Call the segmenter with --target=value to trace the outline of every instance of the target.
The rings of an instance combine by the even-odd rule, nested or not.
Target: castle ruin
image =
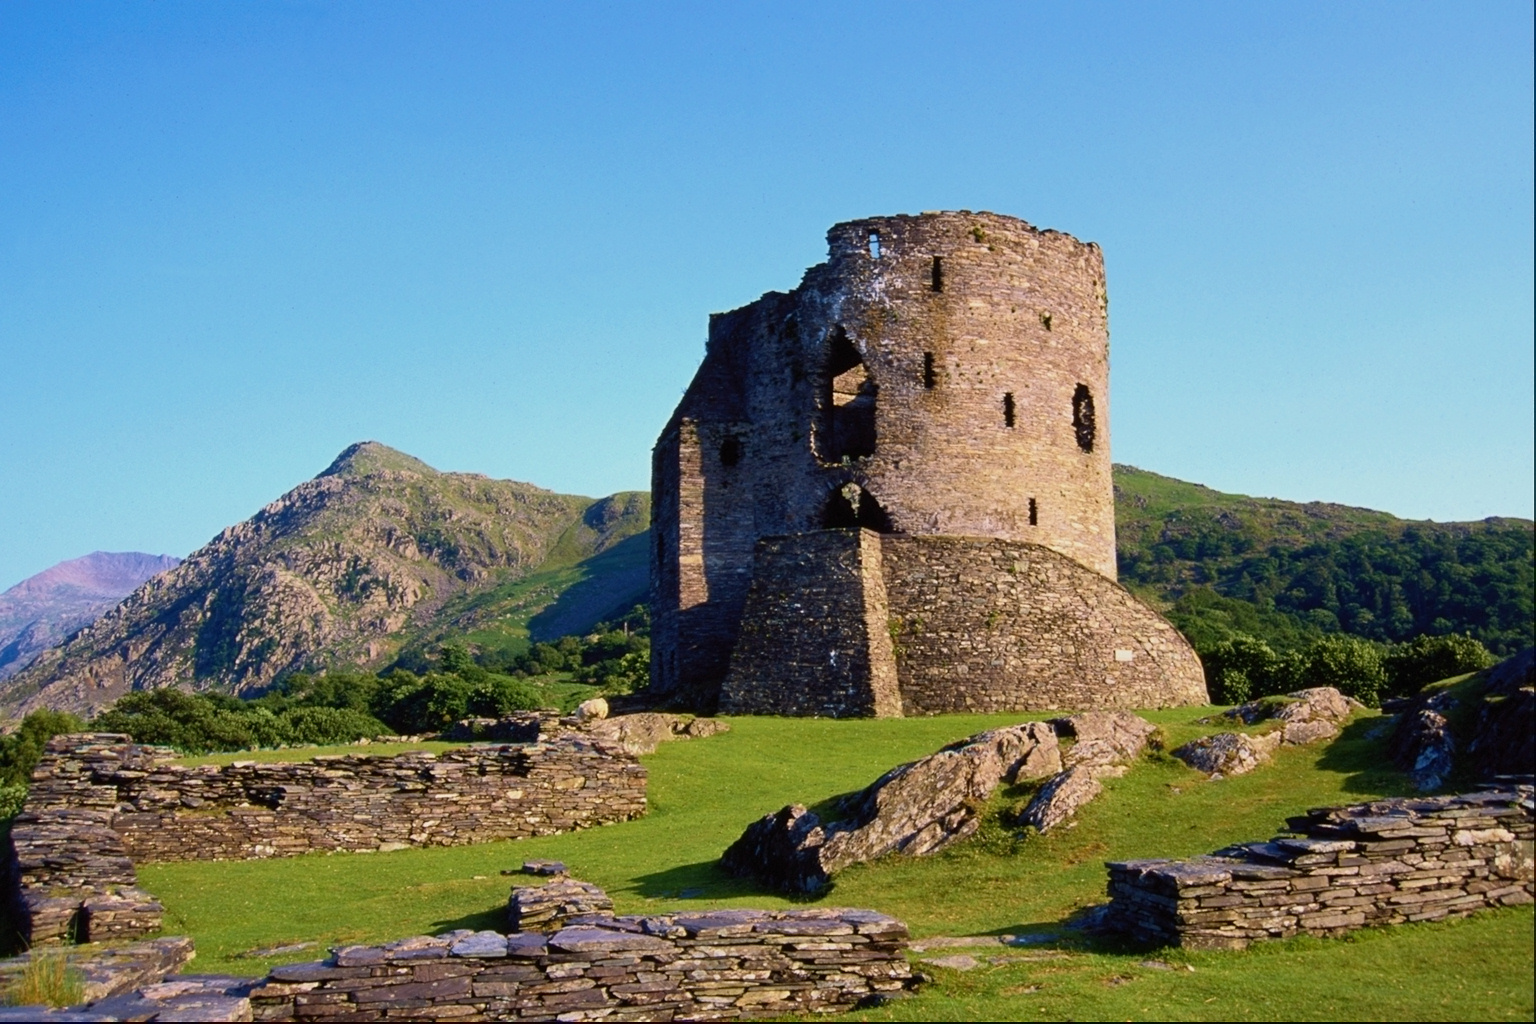
[[[705,359],[653,449],[652,690],[736,713],[841,716],[1069,708],[1131,708],[1206,703],[1200,661],[1176,629],[1117,584],[1113,489],[1109,449],[1107,290],[1099,247],[1006,216],[961,211],[849,221],[829,230],[829,260],[808,270],[799,288],[711,317]]]

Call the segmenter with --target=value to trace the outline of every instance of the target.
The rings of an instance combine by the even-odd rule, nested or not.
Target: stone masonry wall
[[[247,859],[331,850],[375,850],[428,845],[458,845],[552,833],[636,817],[646,810],[646,773],[636,759],[613,747],[571,736],[536,744],[465,747],[440,754],[342,755],[289,763],[240,762],[192,767],[172,763],[173,751],[131,743],[125,735],[81,734],[55,738],[34,773],[26,811],[86,807],[111,811],[110,828],[121,837],[129,855],[137,861]]]
[[[762,540],[742,632],[721,697],[722,712],[828,716],[900,716],[902,707],[889,632],[879,535],[864,530],[830,530]]]
[[[850,1010],[863,1001],[898,994],[915,983],[903,953],[907,932],[902,922],[868,910],[812,909],[784,911],[731,910],[646,917],[587,916],[552,934],[464,931],[402,940],[382,946],[338,947],[329,961],[276,968],[247,994],[255,1020],[410,1020],[437,1019],[613,1021],[711,1020]]]
[[[1205,704],[1209,701],[1201,662],[1187,641],[1174,627],[1115,582],[1045,547],[1014,541],[958,537],[886,536],[881,538],[885,583],[903,705],[908,714],[1046,709],[1123,709]]]
[[[1315,811],[1287,821],[1293,835],[1232,848],[1189,861],[1148,860],[1108,864],[1110,903],[1105,924],[1140,939],[1195,948],[1243,948],[1253,941],[1304,933],[1330,935],[1362,927],[1462,916],[1477,909],[1533,902],[1533,790],[1529,785],[1455,796],[1390,800]]]
[[[731,712],[841,716],[1052,709],[1133,708],[1201,704],[1208,702],[1201,663],[1181,633],[1114,582],[1042,546],[997,539],[879,534],[866,530],[831,530],[761,541],[741,633],[722,692],[721,707]]]
[[[824,529],[853,488],[861,526],[916,535],[980,536],[1042,544],[1113,580],[1116,568],[1109,438],[1107,294],[1099,247],[1001,215],[962,211],[846,222],[828,231],[829,259],[808,271],[794,293],[769,293],[746,307],[712,317],[704,362],[660,437],[654,453],[653,686],[659,693],[719,685],[731,653],[750,580],[756,540]]]

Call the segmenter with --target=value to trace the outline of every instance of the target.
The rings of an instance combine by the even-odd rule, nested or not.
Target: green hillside
[[[1523,519],[1491,518],[1480,522],[1448,523],[1402,520],[1383,512],[1325,503],[1299,503],[1224,493],[1128,466],[1114,469],[1120,581],[1163,610],[1201,648],[1236,631],[1262,637],[1279,649],[1293,649],[1324,633],[1341,631],[1384,642],[1401,642],[1421,634],[1468,633],[1499,655],[1532,644],[1536,607],[1536,524]]]

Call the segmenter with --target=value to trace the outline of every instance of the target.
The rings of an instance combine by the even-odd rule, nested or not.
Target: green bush
[[[1334,687],[1345,695],[1371,706],[1378,705],[1386,680],[1381,648],[1367,640],[1347,635],[1333,635],[1320,638],[1308,648],[1299,682],[1305,687]]]
[[[1494,657],[1482,643],[1468,635],[1450,634],[1439,636],[1420,635],[1407,643],[1393,647],[1384,659],[1387,683],[1384,693],[1389,696],[1407,696],[1415,693],[1428,683],[1486,668],[1494,664]]]
[[[27,715],[15,731],[8,735],[0,738],[0,787],[19,787],[24,797],[32,772],[38,761],[48,740],[57,735],[81,731],[85,728],[84,723],[72,714],[48,710],[39,710]],[[7,818],[14,815],[14,810],[7,814],[0,810],[0,818]],[[0,801],[0,807],[9,806]]]

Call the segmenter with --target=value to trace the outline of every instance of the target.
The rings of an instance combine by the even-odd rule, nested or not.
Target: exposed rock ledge
[[[973,834],[980,825],[980,809],[1000,783],[1049,779],[1020,820],[1042,831],[1061,823],[1100,791],[1099,777],[1118,773],[1143,750],[1154,726],[1128,712],[1092,712],[1050,722],[1036,722],[986,731],[946,747],[933,755],[895,768],[837,806],[839,819],[826,823],[803,805],[790,805],[753,823],[722,856],[722,865],[733,874],[756,877],[773,886],[792,891],[817,891],[829,884],[832,875],[843,868],[890,853],[929,855]],[[1074,737],[1077,742],[1063,753],[1061,737]]]

